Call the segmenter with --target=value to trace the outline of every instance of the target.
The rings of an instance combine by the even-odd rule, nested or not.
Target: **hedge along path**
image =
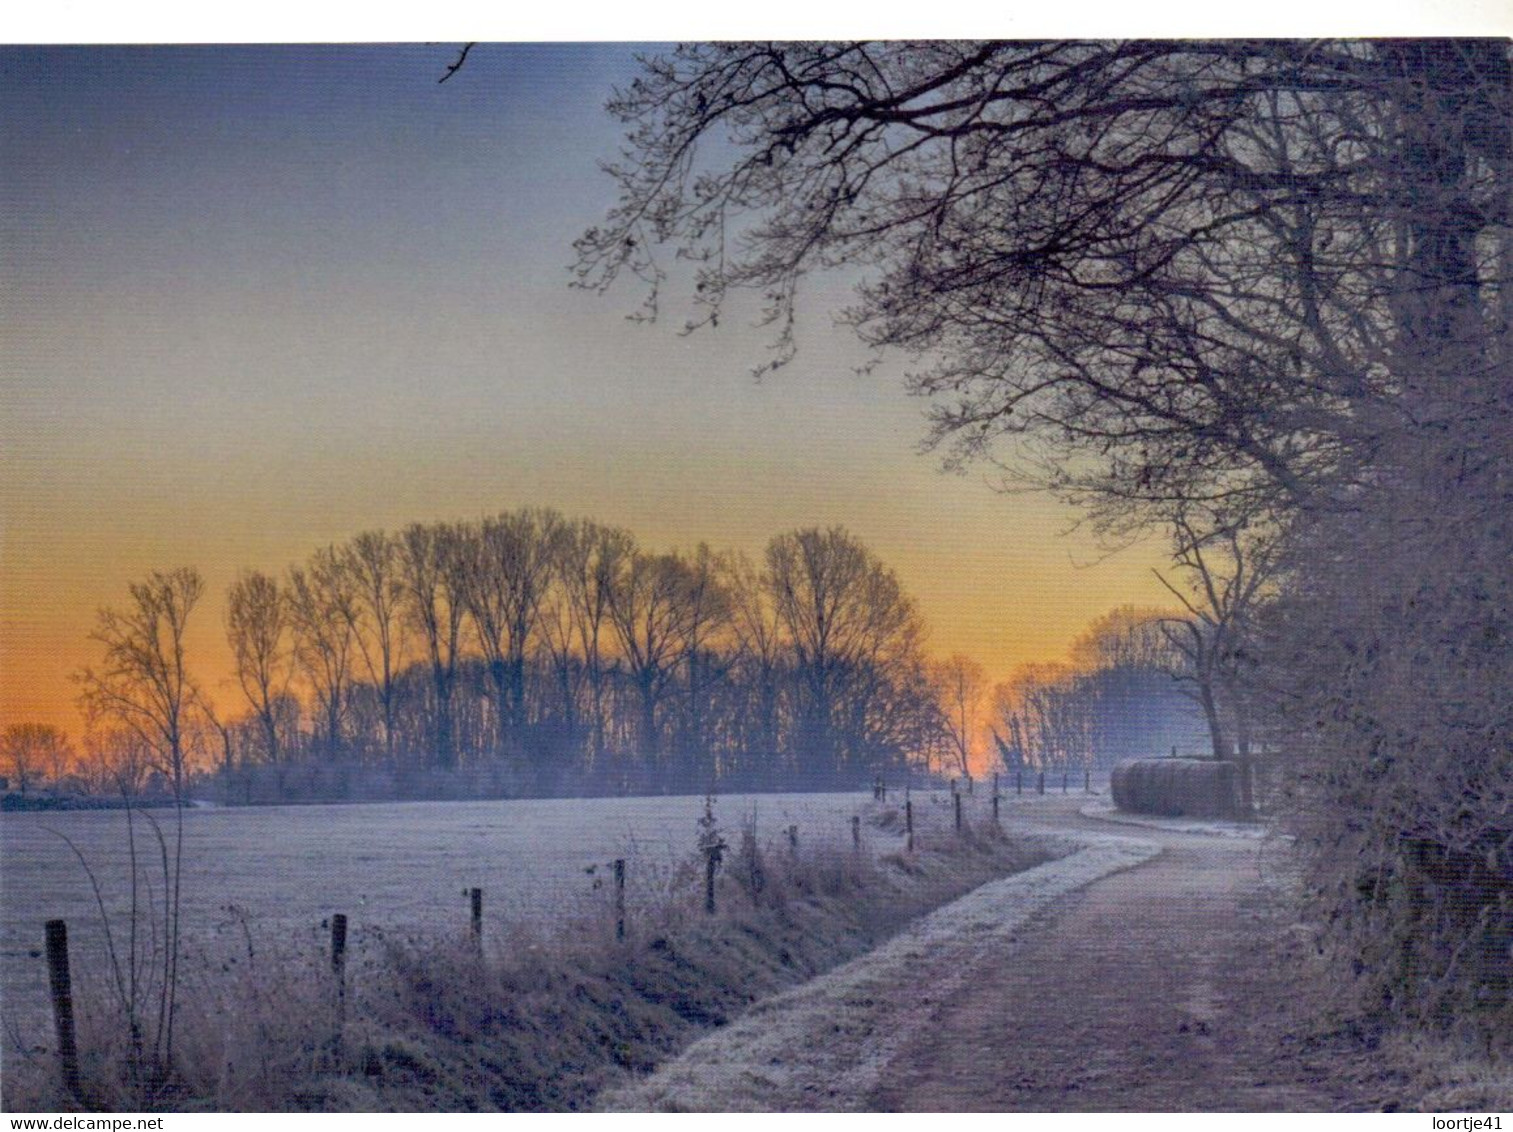
[[[897,1053],[931,1025],[932,1007],[964,989],[988,951],[1012,945],[1022,924],[1067,894],[1104,876],[1141,864],[1162,851],[1152,840],[1092,833],[1041,835],[1048,850],[1066,855],[1047,864],[987,884],[923,918],[880,947],[831,972],[756,1005],[730,1025],[691,1046],[684,1054],[639,1083],[601,1096],[600,1108],[607,1111],[773,1111],[862,1109]]]

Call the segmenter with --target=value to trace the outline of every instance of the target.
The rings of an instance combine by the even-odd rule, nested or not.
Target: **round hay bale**
[[[1113,800],[1118,808],[1127,812],[1169,817],[1213,818],[1234,819],[1242,816],[1240,800],[1240,767],[1232,761],[1186,758],[1129,759],[1113,768],[1111,783]]]

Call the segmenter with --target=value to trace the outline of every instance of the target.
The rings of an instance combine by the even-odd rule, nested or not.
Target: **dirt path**
[[[1312,1111],[1375,1105],[1349,1081],[1332,1077],[1328,1066],[1289,1048],[1297,1000],[1285,971],[1263,959],[1280,926],[1266,913],[1260,843],[1252,840],[1145,831],[1164,851],[1138,868],[1105,878],[1073,894],[1054,914],[1036,920],[1011,954],[986,955],[965,988],[937,1006],[916,1040],[902,1047],[863,1107],[876,1110],[991,1111]]]
[[[1031,825],[1140,838],[1150,859],[1109,863],[1091,884],[1084,877],[1030,907],[1014,893],[1036,883],[1031,874],[995,883],[962,900],[973,928],[925,931],[765,1004],[741,1021],[704,1041],[610,1104],[623,1109],[942,1111],[1308,1111],[1377,1108],[1384,1100],[1360,1054],[1299,1039],[1308,1006],[1286,953],[1296,945],[1272,910],[1261,842],[1110,825],[1079,817],[1069,802],[1038,808]]]

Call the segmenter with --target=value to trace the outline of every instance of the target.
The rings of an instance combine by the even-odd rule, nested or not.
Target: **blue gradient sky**
[[[42,718],[78,732],[67,674],[95,658],[87,638],[97,606],[121,603],[127,583],[151,569],[197,565],[211,588],[192,640],[212,693],[232,709],[220,599],[239,566],[279,571],[323,543],[419,519],[469,518],[530,502],[627,526],[654,548],[706,542],[755,554],[772,534],[800,525],[844,523],[876,549],[921,601],[936,652],[968,651],[1001,677],[1017,662],[1057,655],[1089,618],[1120,602],[1160,603],[1156,547],[1135,548],[1101,562],[1089,538],[1061,535],[1073,517],[1045,499],[995,495],[980,475],[944,476],[917,450],[924,406],[904,396],[898,366],[856,377],[861,350],[829,322],[842,286],[817,280],[796,363],[760,384],[748,372],[762,358],[762,333],[727,319],[718,332],[680,338],[678,315],[649,328],[625,322],[640,294],[591,295],[568,289],[572,238],[603,215],[613,191],[596,164],[616,152],[620,131],[600,109],[612,85],[633,74],[632,49],[621,44],[479,46],[453,81],[436,83],[456,47],[0,48],[0,607],[0,722]]]

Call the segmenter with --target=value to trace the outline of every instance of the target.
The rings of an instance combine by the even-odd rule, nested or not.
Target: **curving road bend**
[[[1307,1003],[1288,953],[1300,945],[1276,914],[1275,848],[1262,841],[1111,824],[1079,815],[1076,799],[1048,799],[1041,805],[1013,810],[1014,828],[1075,838],[1084,848],[1063,861],[985,885],[865,957],[762,1004],[641,1082],[601,1099],[604,1106],[624,1111],[1321,1111],[1377,1108],[1384,1099],[1357,1055],[1305,1039]]]

